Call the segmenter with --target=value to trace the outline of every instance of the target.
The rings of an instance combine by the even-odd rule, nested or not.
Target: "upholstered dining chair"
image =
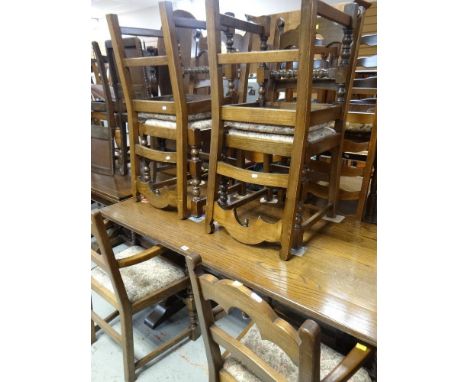
[[[345,357],[320,342],[320,328],[313,320],[306,320],[297,331],[288,322],[277,316],[273,309],[262,298],[239,282],[226,279],[219,279],[212,275],[203,273],[200,255],[188,255],[187,262],[200,326],[205,346],[209,369],[209,381],[248,382],[320,382],[343,381],[366,382],[371,380],[367,372],[360,367],[373,350],[363,344],[358,343]],[[239,309],[250,317],[251,321],[236,339],[215,324],[210,301],[216,302],[226,313],[233,308]],[[220,346],[226,350],[222,356]]]
[[[184,268],[179,265],[169,256],[164,256],[165,249],[159,246],[155,246],[145,249],[139,246],[132,246],[118,254],[114,254],[101,213],[97,210],[91,214],[92,232],[97,244],[96,250],[91,249],[91,260],[97,265],[92,270],[91,286],[93,290],[113,306],[116,310],[105,318],[102,318],[91,308],[91,343],[97,340],[96,333],[101,329],[122,347],[123,353],[125,382],[133,382],[136,378],[135,371],[147,364],[156,357],[187,338],[194,340],[198,337],[193,299],[190,289],[189,280]],[[179,334],[167,341],[145,356],[135,362],[132,315],[145,308],[189,289],[185,301],[191,318],[190,325]],[[113,328],[111,322],[120,316],[121,331],[119,333]]]

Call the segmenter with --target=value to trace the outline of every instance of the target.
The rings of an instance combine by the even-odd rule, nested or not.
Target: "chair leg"
[[[341,168],[341,159],[339,147],[335,147],[335,148],[331,150],[331,161],[330,172],[328,202],[332,204],[327,216],[332,218],[336,217],[336,213],[338,200],[340,180]]]
[[[370,183],[372,166],[373,163],[370,164],[366,163],[366,169],[365,169],[360,192],[357,209],[356,210],[356,217],[359,221],[363,219],[364,211],[365,204],[366,204],[369,191],[369,187]],[[369,162],[369,157],[368,160]]]
[[[136,378],[135,371],[134,351],[133,332],[133,325],[131,312],[123,311],[121,314],[121,330],[122,346],[123,354],[124,368],[125,382],[134,382]]]
[[[263,154],[263,170],[266,174],[267,173],[271,172],[271,167],[270,167],[272,159],[272,155],[270,154]],[[268,187],[267,191],[266,200],[266,201],[271,202],[273,199],[273,191],[271,187]]]
[[[360,195],[359,196],[359,200],[356,212],[356,215],[359,220],[363,220],[365,207],[366,203],[367,203],[372,172],[375,163],[377,139],[377,127],[375,122],[371,132],[371,136],[369,141],[368,154],[366,161],[365,168],[363,172],[363,177]]]
[[[279,254],[281,259],[286,261],[290,259],[292,255],[291,255],[290,251],[294,246],[295,237],[294,232],[294,228],[296,220],[296,206],[290,205],[297,201],[293,199],[292,201],[286,197],[285,207],[283,211],[282,223],[283,225],[281,239],[280,244],[281,246]]]
[[[191,150],[190,153],[189,169],[191,177],[192,193],[191,207],[191,211],[192,215],[198,217],[202,215],[203,211],[200,201],[201,167],[202,162],[199,156],[200,150],[200,135],[198,129],[197,131],[189,130],[189,142]]]

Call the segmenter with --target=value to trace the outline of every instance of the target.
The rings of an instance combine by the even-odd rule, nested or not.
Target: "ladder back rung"
[[[154,161],[170,163],[176,163],[176,152],[167,152],[153,149],[143,146],[139,144],[135,144],[135,153],[139,156],[141,156],[147,159]]]
[[[125,58],[124,61],[124,65],[128,67],[154,66],[163,66],[168,64],[168,60],[167,56],[146,56],[148,57],[143,57]]]
[[[276,50],[253,52],[222,53],[218,53],[218,64],[239,64],[271,62],[284,62],[299,61],[299,49],[290,49],[288,50]]]
[[[224,176],[248,183],[252,183],[265,186],[274,187],[287,188],[289,175],[287,174],[270,173],[266,173],[258,172],[240,168],[223,162],[218,162],[217,169],[217,173]]]

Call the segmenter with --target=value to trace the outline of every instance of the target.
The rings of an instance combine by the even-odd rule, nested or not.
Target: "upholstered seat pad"
[[[346,122],[346,131],[350,132],[369,133],[370,133],[372,128],[372,124],[356,123],[354,123]]]
[[[176,115],[162,114],[138,113],[138,117],[140,122],[146,125],[170,129],[176,129]],[[208,113],[202,113],[192,114],[188,116],[188,127],[194,129],[203,129],[211,127],[211,113],[207,112]]]
[[[273,133],[266,133],[249,131],[243,130],[239,130],[235,128],[231,128],[228,132],[229,135],[244,137],[249,138],[254,138],[277,142],[290,143],[292,144],[294,139],[293,135],[284,135]],[[318,129],[310,130],[308,136],[308,142],[313,143],[318,141],[328,136],[336,134],[335,129],[325,126]]]
[[[284,376],[288,382],[298,382],[298,368],[281,348],[272,342],[267,340],[262,340],[260,332],[255,324],[251,328],[241,340],[241,342],[253,351],[276,371]],[[259,378],[252,373],[243,365],[232,356],[229,356],[226,360],[223,367],[227,371],[239,382],[262,382]],[[321,344],[320,378],[322,379],[340,363],[343,358],[343,356],[325,345]],[[367,372],[361,368],[348,380],[352,382],[370,382],[371,380]]]
[[[270,134],[286,135],[293,136],[296,128],[285,126],[269,125],[259,124],[240,122],[234,122],[230,121],[225,123],[225,126],[229,129],[233,128],[237,130],[241,130],[251,132]],[[324,127],[333,128],[334,126],[334,121],[325,123],[311,126],[309,129],[309,133],[323,129]]]
[[[134,302],[141,299],[170,284],[185,277],[184,270],[163,257],[158,256],[138,264],[120,269],[121,275],[130,301]],[[91,272],[94,279],[100,284],[113,293],[114,293],[113,287],[110,279],[106,272],[99,267],[95,267]],[[115,255],[116,259],[121,259],[131,256],[144,250],[144,248],[137,246],[133,246]]]

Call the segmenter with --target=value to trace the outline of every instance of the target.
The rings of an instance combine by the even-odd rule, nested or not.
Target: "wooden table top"
[[[340,224],[323,221],[311,233],[305,244],[307,248],[305,253],[301,258],[296,256],[286,262],[279,259],[277,248],[270,245],[249,246],[236,241],[222,228],[210,235],[204,232],[204,222],[196,223],[190,220],[178,220],[176,212],[159,210],[145,203],[138,203],[132,198],[125,201],[103,208],[102,212],[105,217],[140,234],[148,237],[181,254],[196,253],[202,257],[205,266],[230,278],[239,280],[248,286],[304,314],[312,319],[316,319],[353,336],[370,345],[377,346],[376,253],[376,226],[360,222],[347,218]]]
[[[103,204],[109,204],[116,203],[132,196],[131,185],[131,179],[129,175],[125,176],[117,175],[112,176],[93,173],[91,173],[91,187],[92,199],[97,199],[96,201],[108,202]]]

